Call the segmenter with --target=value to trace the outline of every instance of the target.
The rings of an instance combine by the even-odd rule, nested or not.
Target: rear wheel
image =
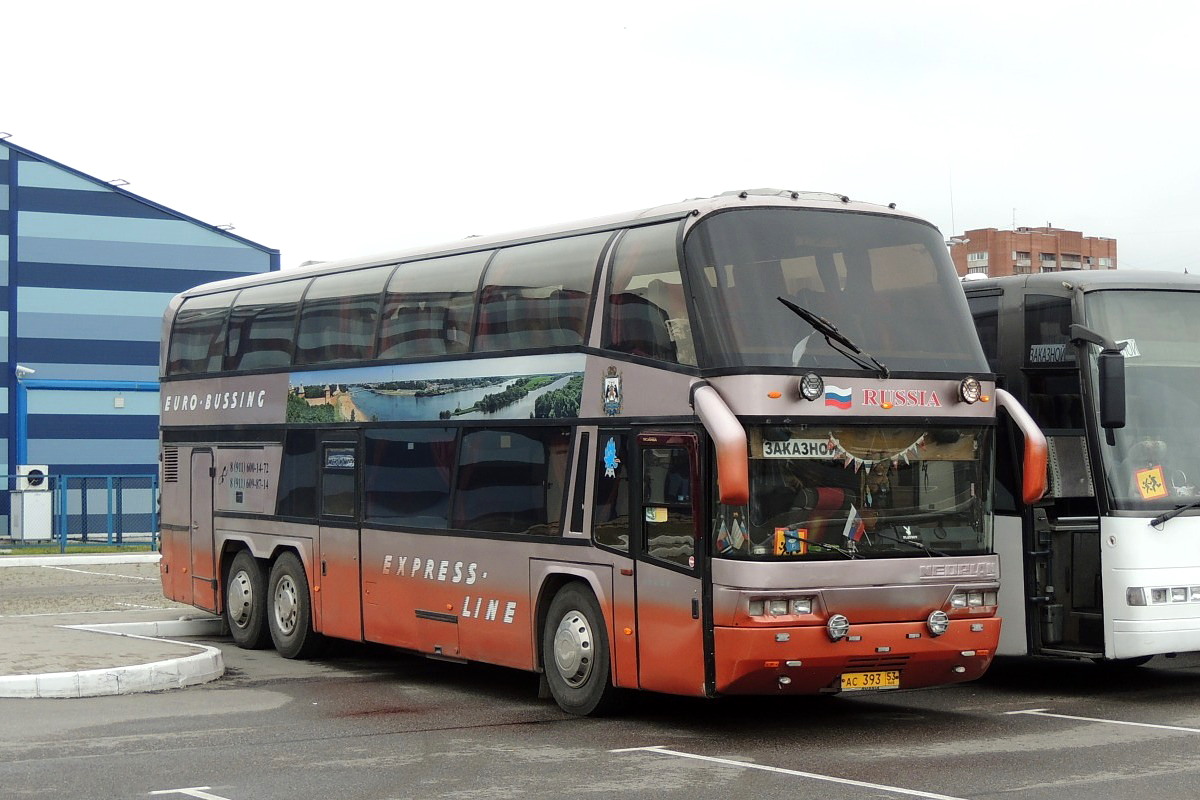
[[[312,628],[311,600],[304,567],[294,552],[285,552],[278,557],[271,570],[269,584],[270,605],[268,615],[270,633],[276,649],[284,658],[302,658],[312,655],[318,646],[320,637]]]
[[[618,693],[611,680],[610,653],[603,614],[592,592],[578,583],[570,583],[559,590],[550,605],[542,635],[542,656],[544,672],[551,694],[560,707],[568,713],[580,715],[603,714],[614,706]]]
[[[248,551],[244,550],[236,554],[227,571],[225,585],[225,618],[234,642],[240,647],[246,649],[256,649],[268,646],[270,642],[266,617],[267,593],[267,581],[262,566]]]

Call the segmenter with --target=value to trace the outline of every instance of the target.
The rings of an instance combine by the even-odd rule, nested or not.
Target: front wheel
[[[269,587],[270,606],[268,614],[270,633],[276,649],[282,657],[291,659],[308,657],[314,653],[319,643],[319,636],[312,627],[311,601],[305,571],[299,558],[292,552],[284,552],[275,562],[270,572]]]
[[[611,680],[610,653],[603,614],[592,592],[578,583],[571,583],[561,588],[550,604],[542,634],[542,662],[551,694],[559,706],[566,712],[583,716],[604,713],[614,707],[617,691]]]
[[[234,642],[243,649],[256,649],[268,646],[270,640],[266,616],[267,596],[267,582],[263,567],[248,551],[242,550],[235,556],[228,569],[225,582],[225,619]]]

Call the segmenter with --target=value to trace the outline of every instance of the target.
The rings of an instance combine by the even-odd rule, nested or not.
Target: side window
[[[354,442],[338,442],[323,445],[323,466],[321,486],[321,516],[353,518],[356,516],[356,504],[357,448]]]
[[[364,482],[365,490],[365,515],[368,522],[443,529],[447,527],[449,514],[450,480],[453,472],[455,452],[455,432],[451,429],[427,428],[371,430],[366,433]]]
[[[967,300],[985,357],[993,371],[998,371],[999,343],[999,321],[998,317],[1001,294],[989,294],[967,295]]]
[[[299,429],[286,432],[278,492],[277,515],[309,519],[314,518],[316,514],[317,459],[316,432],[310,429]]]
[[[674,363],[695,366],[697,362],[676,248],[679,222],[627,230],[616,247],[610,283],[611,287],[606,298],[604,348]]]
[[[690,463],[688,451],[680,447],[658,447],[642,449],[643,523],[646,554],[652,558],[694,568],[696,535],[691,497],[692,487]]]
[[[582,432],[579,438],[579,444],[575,468],[575,475],[573,493],[573,505],[569,531],[574,532],[582,532],[585,512],[585,500],[589,462],[590,433]]]
[[[1067,363],[1074,364],[1074,353],[1068,345],[1071,320],[1071,306],[1068,298],[1030,294],[1025,297],[1025,331],[1026,351],[1024,357],[1025,364],[1030,367],[1051,366]]]
[[[198,374],[221,371],[226,329],[230,305],[235,293],[225,292],[217,294],[190,298],[184,302],[176,315],[170,339],[166,375]]]
[[[624,432],[616,432],[601,430],[598,437],[599,449],[595,472],[595,483],[593,509],[593,538],[596,543],[625,552],[629,551],[630,518],[629,513],[629,486],[627,448],[628,434]]]
[[[476,530],[537,535],[558,535],[561,530],[561,519],[571,432],[566,428],[548,429],[474,430],[463,433],[451,519],[451,527]]]
[[[230,317],[227,349],[224,364],[225,370],[248,370],[291,366],[295,323],[299,300],[308,280],[296,280],[246,288],[239,293]]]
[[[598,233],[510,247],[499,251],[488,267],[479,300],[479,318],[476,324],[475,351],[482,352],[582,345],[585,340],[587,315],[597,267],[604,247],[612,234]]]
[[[491,253],[483,252],[401,264],[394,272],[388,284],[383,310],[377,358],[387,359],[450,355],[466,352],[470,344],[470,332],[475,304],[475,292],[481,272]]]
[[[297,337],[295,362],[302,365],[370,359],[374,354],[376,324],[383,285],[392,268],[384,267],[322,276],[314,278],[304,297]]]

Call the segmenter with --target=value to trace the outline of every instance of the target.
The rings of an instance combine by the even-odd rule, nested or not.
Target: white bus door
[[[191,597],[190,602],[197,607],[216,612],[216,582],[213,538],[214,460],[212,451],[193,451],[191,458],[190,489],[190,509],[189,564]]]
[[[645,689],[689,695],[707,694],[703,584],[704,542],[700,526],[701,483],[698,479],[698,436],[689,432],[641,433],[637,438],[636,472],[631,483],[636,500],[631,525],[634,537],[639,685]]]

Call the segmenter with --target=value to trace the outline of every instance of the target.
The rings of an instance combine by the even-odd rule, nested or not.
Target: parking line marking
[[[206,792],[211,787],[205,786],[166,790],[149,791],[149,795],[158,795],[181,794],[197,798],[201,800],[229,800],[229,799]]]
[[[157,577],[147,577],[141,576],[123,575],[115,573],[84,570],[59,566],[51,566],[47,565],[42,568],[71,572],[81,574],[109,577],[121,578],[144,581],[157,581],[161,579]]]
[[[914,797],[927,798],[931,800],[963,800],[963,798],[844,778],[765,765],[749,762],[700,755],[671,750],[661,746],[651,746],[610,750],[611,753],[647,752],[680,757],[748,769],[752,769],[858,787],[892,792]]]
[[[1193,733],[1200,733],[1200,729],[1188,727],[1156,724],[1068,715],[1048,712],[1048,709],[1031,709],[1017,711],[1003,712],[1007,715],[1030,715],[1109,724],[1170,730]]]

